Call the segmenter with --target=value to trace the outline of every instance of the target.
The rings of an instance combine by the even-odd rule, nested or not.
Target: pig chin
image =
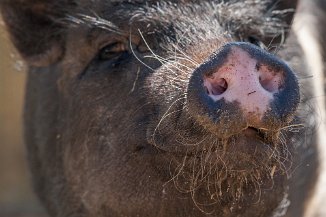
[[[279,146],[276,141],[271,141],[265,138],[253,129],[248,128],[237,135],[232,137],[226,142],[225,147],[225,161],[228,162],[229,168],[231,170],[242,172],[251,172],[254,170],[262,170],[269,173],[273,176],[273,170],[277,169],[278,172],[282,172],[285,170],[284,165],[278,165],[280,158],[285,159],[281,156],[279,156],[283,151]]]
[[[177,189],[183,192],[191,193],[192,197],[197,204],[209,204],[224,201],[236,201],[239,203],[254,203],[258,201],[263,189],[269,189],[275,191],[275,184],[277,183],[278,188],[284,184],[288,177],[287,174],[291,162],[290,151],[285,145],[278,144],[274,139],[277,135],[261,135],[255,130],[249,128],[241,132],[226,139],[218,139],[213,135],[202,144],[183,153],[173,157],[174,161],[174,169],[172,173],[172,179]]]

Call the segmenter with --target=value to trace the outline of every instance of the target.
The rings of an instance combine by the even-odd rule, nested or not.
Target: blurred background
[[[26,157],[25,149],[22,136],[22,114],[25,79],[25,68],[22,61],[19,60],[18,56],[14,51],[3,26],[0,19],[0,217],[46,217],[38,201],[34,195],[32,190]]]

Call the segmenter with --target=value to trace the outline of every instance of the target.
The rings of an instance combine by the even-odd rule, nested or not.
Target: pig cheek
[[[141,206],[138,197],[141,193],[134,190],[138,188],[133,180],[139,180],[139,177],[147,178],[143,182],[149,182],[145,185],[150,188],[151,184],[148,177],[152,177],[156,173],[151,163],[152,162],[151,155],[146,156],[134,154],[135,144],[134,140],[143,145],[146,141],[143,137],[136,134],[145,135],[140,132],[146,126],[140,125],[135,126],[135,120],[141,120],[146,109],[145,103],[138,106],[141,100],[137,98],[137,87],[134,93],[127,94],[128,87],[122,90],[109,92],[109,90],[102,92],[108,92],[106,96],[94,92],[89,96],[93,88],[92,84],[85,85],[69,97],[66,95],[64,98],[69,101],[69,98],[73,100],[65,105],[70,104],[69,108],[63,109],[65,116],[69,116],[69,122],[65,123],[64,132],[61,138],[64,150],[64,163],[65,172],[69,185],[72,186],[74,192],[83,202],[85,206],[89,208],[99,206],[102,204],[113,204],[115,207],[117,198],[122,201],[124,195],[134,192],[129,198],[133,204]],[[126,98],[122,103],[120,96]],[[71,108],[80,108],[75,110],[68,110]],[[112,84],[111,87],[118,87]],[[146,171],[142,170],[146,167]]]
[[[190,70],[184,70],[180,71],[172,68],[167,64],[162,66],[145,79],[145,91],[148,96],[148,100],[152,107],[152,111],[149,116],[150,122],[147,129],[147,139],[149,143],[161,146],[160,148],[164,147],[170,149],[176,147],[176,134],[183,134],[184,129],[179,127],[185,123],[179,123],[180,114],[181,116],[187,108],[185,103],[186,93],[188,82],[191,72]]]

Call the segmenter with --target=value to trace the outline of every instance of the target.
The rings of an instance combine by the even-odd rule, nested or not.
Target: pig
[[[204,216],[233,217],[282,217],[317,216],[322,197],[314,197],[322,183],[322,138],[319,133],[324,129],[318,111],[323,112],[324,101],[312,102],[323,84],[314,85],[314,73],[322,73],[311,60],[322,60],[323,46],[319,37],[325,28],[317,15],[305,26],[300,21],[300,14],[323,14],[323,2],[274,1],[270,0],[215,1],[175,0],[170,1],[118,0],[0,0],[1,13],[13,43],[28,66],[24,117],[25,139],[35,192],[51,217],[113,217],[118,216],[199,217]],[[310,41],[319,48],[310,54],[303,35],[305,29],[317,29]]]

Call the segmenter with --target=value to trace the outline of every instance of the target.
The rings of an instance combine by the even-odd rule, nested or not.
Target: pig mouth
[[[179,152],[172,157],[172,165],[170,169],[171,177],[171,181],[179,191],[185,193],[190,193],[192,198],[199,208],[205,210],[208,204],[214,204],[229,201],[236,201],[239,203],[254,203],[258,202],[264,189],[274,189],[275,183],[282,182],[288,178],[292,160],[291,150],[285,144],[281,142],[276,132],[266,132],[249,126],[238,134],[222,140],[218,139],[211,135],[203,142],[195,148],[192,148],[185,152]]]
[[[278,142],[279,138],[278,133],[260,130],[256,128],[252,127],[248,127],[237,134],[225,139],[215,139],[215,136],[213,135],[204,142],[196,147],[187,147],[186,153],[184,150],[177,154],[191,158],[201,159],[205,155],[206,160],[210,158],[208,155],[215,155],[215,158],[222,160],[227,163],[229,168],[240,171],[249,171],[255,168],[261,159],[258,158],[265,158],[270,159],[281,156],[276,156],[276,154],[280,154],[281,151],[289,151],[285,145]]]
[[[268,136],[268,133],[253,127],[247,127],[236,135],[231,136],[228,138],[221,140],[220,138],[219,142],[214,142],[212,141],[202,144],[202,147],[197,147],[193,149],[188,147],[187,148],[186,155],[189,156],[196,157],[198,153],[198,149],[202,148],[201,152],[208,153],[210,152],[213,153],[221,151],[223,152],[227,152],[227,147],[223,147],[228,145],[232,139],[234,144],[236,140],[236,146],[241,146],[247,149],[251,147],[251,143],[250,142],[246,142],[246,144],[243,144],[243,140],[239,143],[240,138],[245,138],[246,141],[252,141],[259,140],[261,143],[261,145],[265,145],[269,146],[272,145],[268,143],[272,142],[267,140]],[[184,154],[184,150],[182,148],[181,154]],[[215,145],[209,145],[210,143],[212,144],[213,143]],[[215,137],[215,135],[212,136]]]

